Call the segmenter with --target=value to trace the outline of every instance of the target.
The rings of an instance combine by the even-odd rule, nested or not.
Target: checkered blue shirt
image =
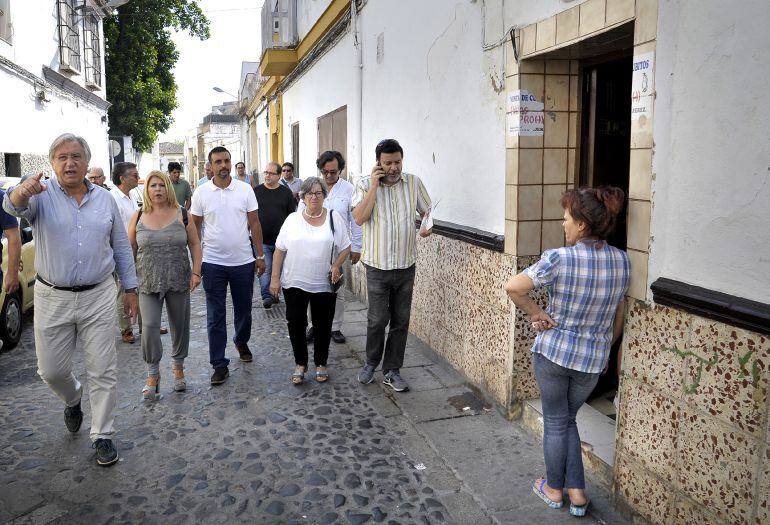
[[[569,369],[590,373],[602,372],[607,363],[612,342],[614,316],[618,305],[626,293],[630,278],[630,264],[627,254],[623,251],[595,240],[581,240],[574,246],[545,251],[538,262],[524,270],[537,288],[546,287],[550,299],[546,311],[558,325],[554,328],[539,332],[531,351],[541,354],[552,362]]]

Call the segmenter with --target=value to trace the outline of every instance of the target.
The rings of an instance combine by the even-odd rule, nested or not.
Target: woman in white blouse
[[[341,277],[341,268],[350,251],[351,244],[346,223],[337,212],[327,210],[322,206],[328,193],[325,182],[318,177],[310,177],[303,181],[300,191],[300,197],[305,205],[303,210],[290,214],[286,219],[276,240],[270,287],[271,294],[277,297],[282,288],[285,301],[288,330],[294,353],[296,366],[292,378],[293,384],[302,384],[308,364],[308,354],[305,330],[307,326],[307,309],[309,303],[314,330],[314,362],[316,366],[316,381],[323,382],[328,380],[327,362],[336,297],[330,281],[337,282]]]

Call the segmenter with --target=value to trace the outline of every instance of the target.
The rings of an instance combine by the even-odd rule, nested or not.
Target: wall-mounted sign
[[[507,98],[508,113],[507,114],[507,134],[514,136],[542,136],[544,133],[544,103],[537,100],[536,96],[525,90],[516,90],[508,93]]]
[[[633,62],[631,104],[631,116],[632,120],[638,120],[643,117],[647,120],[652,116],[654,68],[654,53],[651,52],[633,56]]]

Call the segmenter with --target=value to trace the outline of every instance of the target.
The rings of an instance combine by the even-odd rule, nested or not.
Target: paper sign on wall
[[[646,120],[652,116],[654,68],[654,53],[644,53],[633,57],[631,116],[633,120],[638,120],[642,118]]]
[[[514,136],[542,136],[544,133],[544,104],[538,101],[535,96],[526,90],[515,90],[508,93],[507,100],[508,109],[507,118],[507,134]]]

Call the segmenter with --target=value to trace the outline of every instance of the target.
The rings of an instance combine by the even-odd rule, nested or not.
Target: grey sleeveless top
[[[185,226],[177,217],[170,225],[158,230],[150,229],[144,226],[140,218],[136,226],[136,239],[138,247],[136,261],[136,268],[138,279],[138,292],[147,294],[156,293],[164,294],[168,291],[182,292],[189,290],[189,284],[191,276],[191,269],[188,255],[187,236]]]

